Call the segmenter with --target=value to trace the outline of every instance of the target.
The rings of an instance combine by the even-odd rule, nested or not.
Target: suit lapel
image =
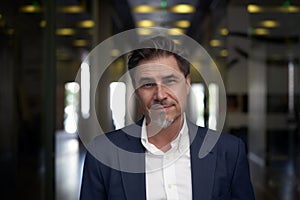
[[[131,199],[146,200],[146,188],[145,177],[145,173],[137,173],[121,172],[122,177],[122,181],[125,193],[126,199],[131,200]],[[125,161],[126,160],[123,160],[123,164]]]
[[[197,126],[188,121],[189,133],[191,144],[190,148],[191,160],[192,187],[193,199],[201,199],[205,200],[211,198],[214,181],[214,175],[216,164],[216,151],[211,147],[208,148],[207,141],[216,140],[214,139],[219,137],[214,132],[210,133],[205,129]],[[123,149],[119,149],[118,154],[120,163],[122,179],[125,194],[127,199],[133,199],[146,200],[146,191],[145,168],[145,150],[140,141],[140,137],[136,137],[136,134],[141,132],[139,123],[124,130],[125,133],[129,134],[128,139]],[[207,152],[203,154],[203,149],[199,147],[204,147]]]
[[[133,199],[146,200],[146,193],[145,170],[145,151],[140,141],[140,136],[136,135],[137,133],[141,134],[141,127],[137,124],[133,125],[128,128],[124,129],[124,131],[127,135],[127,140],[123,147],[123,149],[119,149],[118,152],[119,159],[122,179],[122,181],[125,193],[126,199],[130,200]]]
[[[214,150],[210,150],[205,157],[201,157],[200,147],[202,147],[202,145],[207,146],[202,141],[206,141],[207,137],[205,137],[206,133],[207,129],[201,128],[198,129],[198,127],[190,123],[189,124],[189,131],[191,143],[192,143],[190,148],[191,160],[192,187],[193,199],[201,199],[206,200],[211,199],[213,186],[214,182],[214,176],[216,164],[216,153]]]

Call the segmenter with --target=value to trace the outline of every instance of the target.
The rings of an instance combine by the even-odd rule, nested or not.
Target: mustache
[[[153,110],[157,109],[160,109],[165,107],[169,107],[175,105],[175,103],[170,101],[161,101],[159,102],[154,102],[150,107],[150,109],[155,109]]]

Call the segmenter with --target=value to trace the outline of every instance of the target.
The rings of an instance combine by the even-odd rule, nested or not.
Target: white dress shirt
[[[162,151],[148,141],[146,125],[145,119],[143,122],[141,136],[141,141],[143,145],[146,149],[146,196],[148,200],[192,200],[192,189],[190,155],[189,142],[188,127],[186,123],[186,119],[184,114],[184,122],[182,128],[179,133],[177,137],[171,142],[171,148],[166,152]]]

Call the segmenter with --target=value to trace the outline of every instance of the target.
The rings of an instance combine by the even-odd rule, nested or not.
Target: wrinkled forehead
[[[165,77],[173,76],[179,78],[183,78],[184,76],[184,74],[179,70],[178,66],[169,65],[157,63],[145,63],[147,64],[142,64],[133,69],[134,71],[135,76],[134,77],[135,80],[138,80],[142,78],[161,79]]]

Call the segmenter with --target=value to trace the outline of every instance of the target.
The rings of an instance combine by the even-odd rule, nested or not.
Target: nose
[[[155,97],[157,98],[154,98],[158,101],[161,101],[167,98],[167,95],[165,86],[161,85],[162,84],[157,84],[156,88]]]

